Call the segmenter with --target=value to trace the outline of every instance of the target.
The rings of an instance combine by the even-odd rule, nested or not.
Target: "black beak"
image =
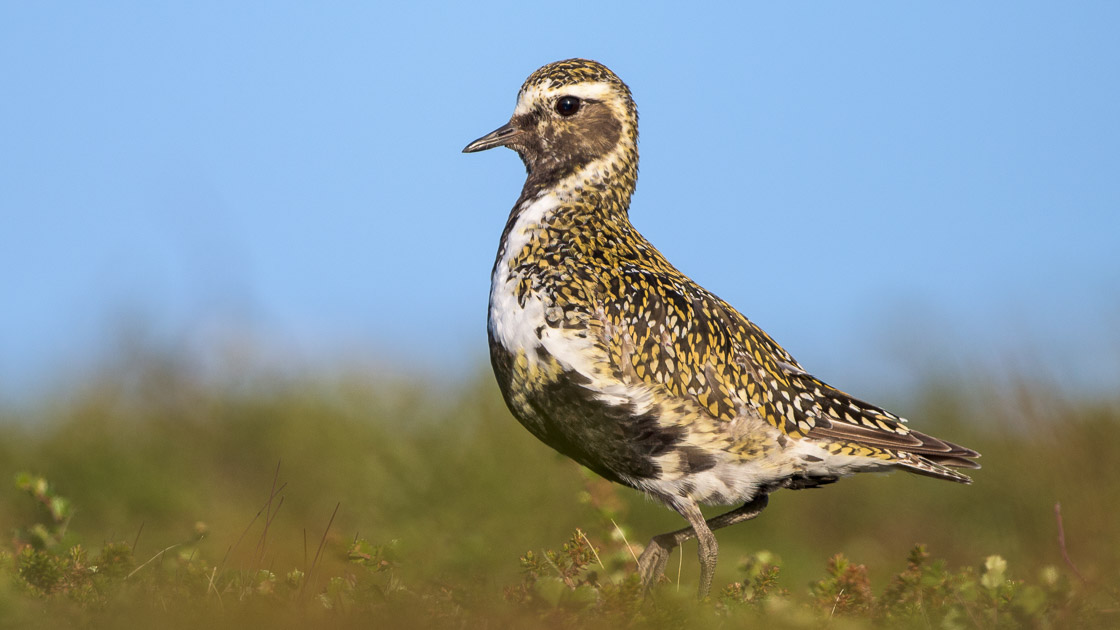
[[[511,122],[476,140],[470,143],[463,149],[463,153],[470,153],[477,152],[493,148],[499,146],[506,146],[521,133]]]

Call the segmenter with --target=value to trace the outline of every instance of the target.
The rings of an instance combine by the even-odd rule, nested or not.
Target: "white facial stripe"
[[[538,86],[533,86],[522,92],[514,112],[514,116],[528,113],[537,102],[564,95],[571,95],[582,99],[603,100],[614,90],[612,85],[602,82],[582,83],[558,88]]]

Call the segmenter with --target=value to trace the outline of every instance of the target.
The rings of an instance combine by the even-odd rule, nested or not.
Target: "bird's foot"
[[[673,534],[663,534],[652,538],[647,545],[638,560],[638,567],[643,586],[647,592],[659,581],[665,570],[669,557],[674,549],[678,544]]]

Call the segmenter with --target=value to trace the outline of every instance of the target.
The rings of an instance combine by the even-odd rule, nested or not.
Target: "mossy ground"
[[[730,627],[763,619],[768,627],[1110,628],[1120,625],[1120,416],[1120,400],[1064,395],[1042,384],[931,386],[904,411],[921,429],[975,448],[985,455],[971,487],[902,474],[859,476],[824,489],[777,493],[760,519],[719,532],[721,559],[710,601],[694,601],[697,566],[693,544],[670,562],[669,579],[646,598],[637,586],[633,556],[650,535],[682,526],[678,516],[631,491],[607,484],[539,444],[508,415],[487,373],[458,385],[361,373],[276,378],[259,375],[217,384],[155,361],[115,373],[21,412],[8,411],[0,424],[0,527],[12,535],[0,554],[0,627],[367,627],[376,625],[445,627]],[[1065,546],[1059,544],[1055,504],[1060,502]]]

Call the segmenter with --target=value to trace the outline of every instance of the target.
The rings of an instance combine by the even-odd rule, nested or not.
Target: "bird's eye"
[[[564,96],[557,101],[555,106],[556,110],[561,116],[568,117],[573,115],[578,112],[581,102],[579,98],[572,96]]]

